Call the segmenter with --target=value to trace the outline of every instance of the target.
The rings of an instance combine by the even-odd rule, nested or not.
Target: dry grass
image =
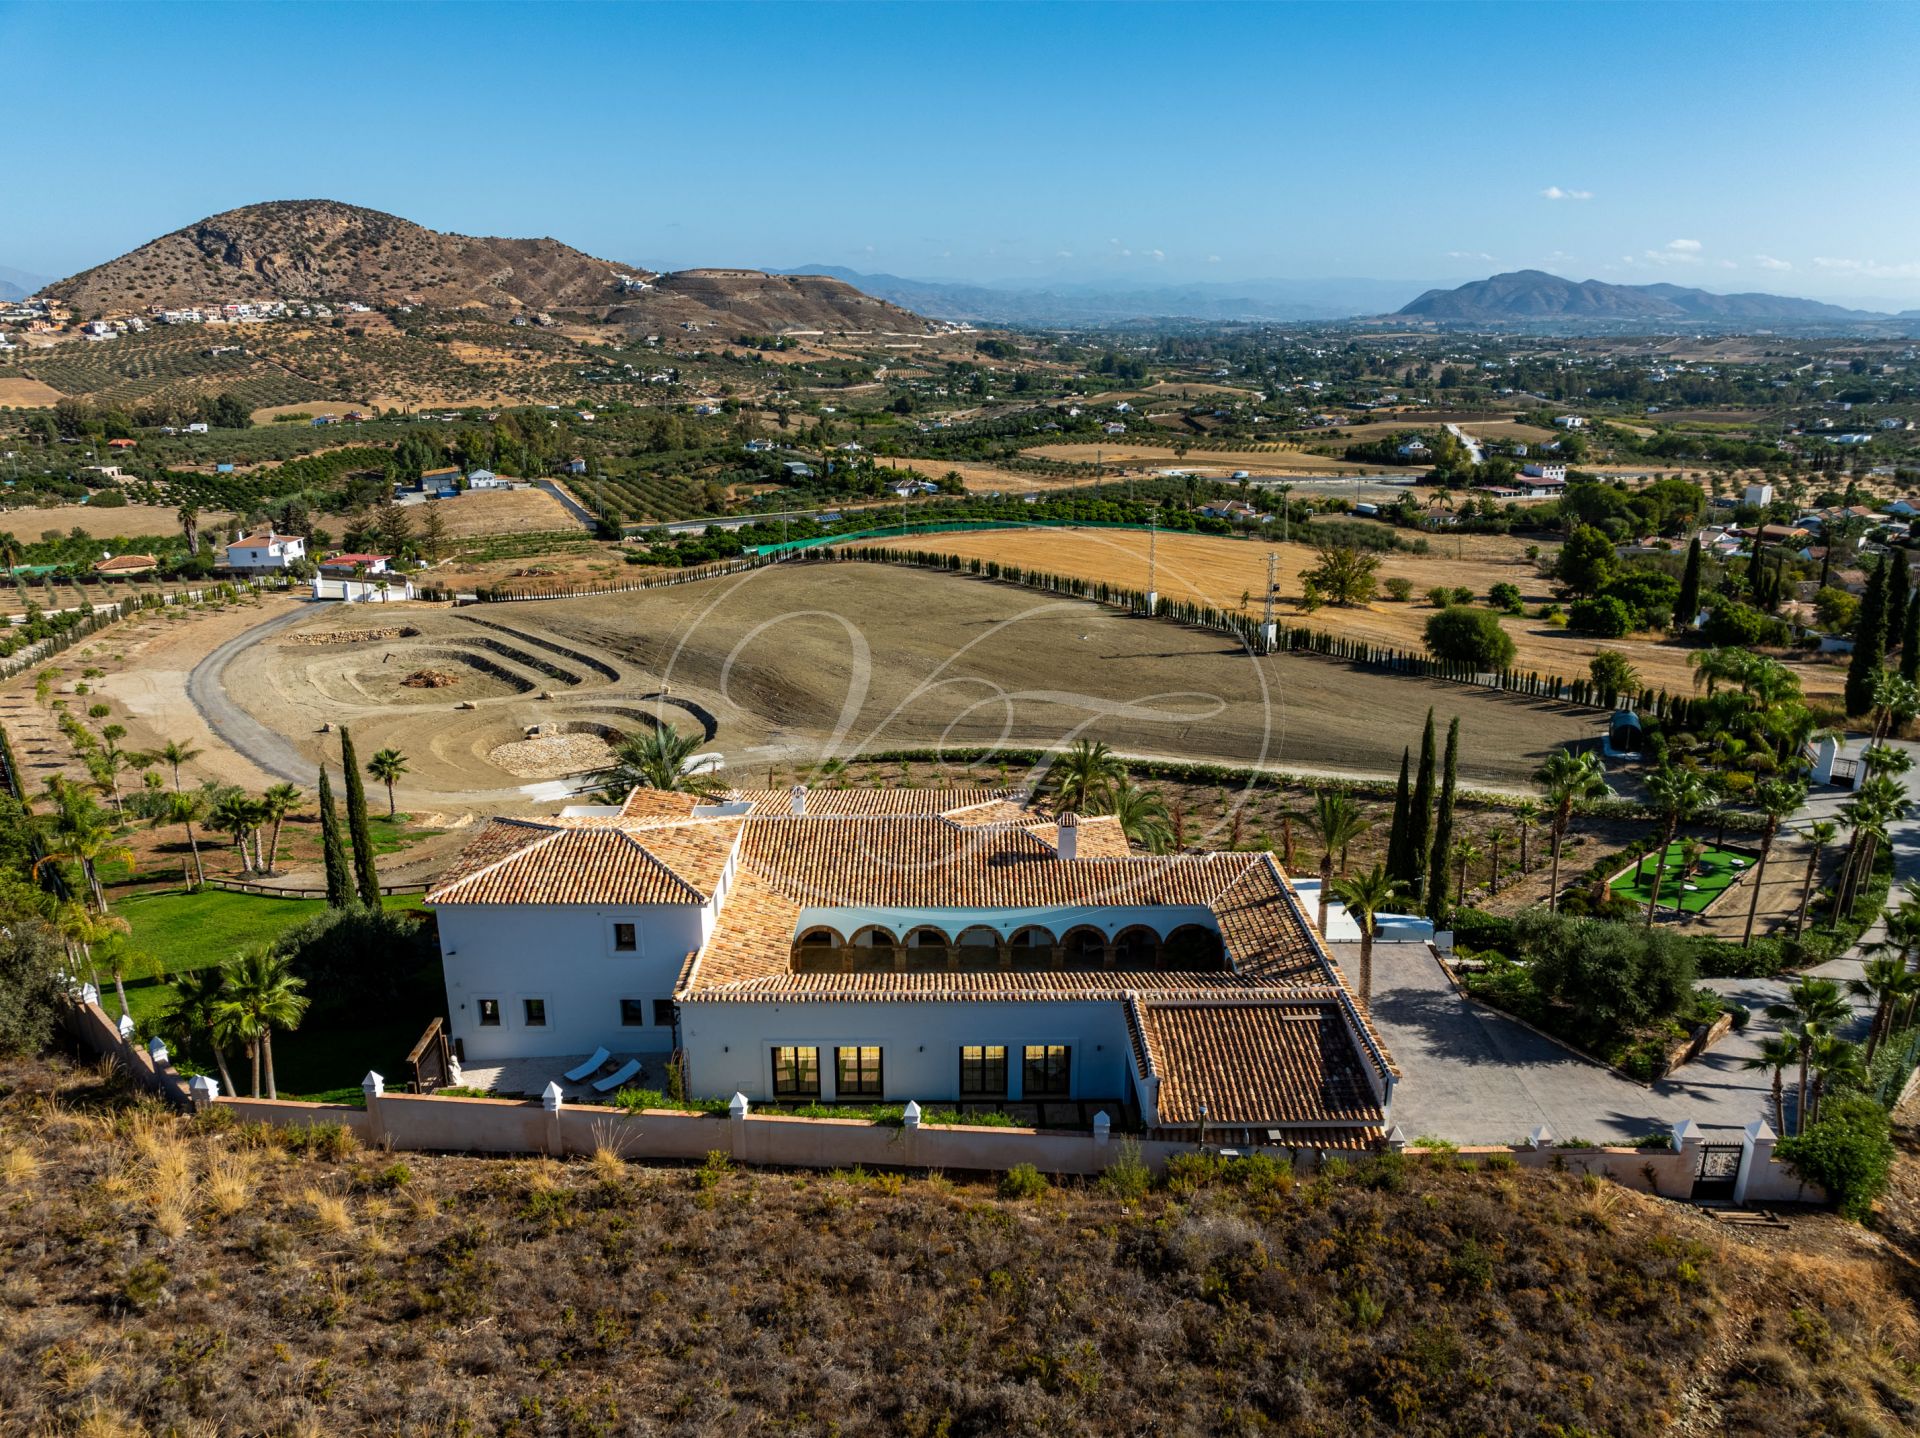
[[[1068,1182],[1035,1198],[999,1199],[990,1184],[887,1174],[795,1174],[623,1164],[611,1150],[577,1162],[359,1153],[328,1159],[323,1138],[156,1115],[86,1074],[15,1065],[1,1073],[0,1144],[45,1148],[45,1182],[0,1204],[5,1343],[0,1348],[0,1431],[28,1433],[1026,1433],[1255,1433],[1650,1433],[1691,1414],[1690,1431],[1769,1435],[1898,1432],[1912,1411],[1917,1331],[1885,1255],[1833,1221],[1806,1219],[1751,1246],[1685,1209],[1553,1174],[1419,1167],[1393,1158],[1306,1176],[1242,1167],[1126,1199]],[[174,1171],[178,1150],[203,1174],[237,1153],[254,1159],[252,1199],[216,1231],[159,1232],[99,1181],[106,1173]]]

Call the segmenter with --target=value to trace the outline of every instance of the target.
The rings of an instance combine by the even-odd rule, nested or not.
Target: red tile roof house
[[[620,805],[570,807],[552,819],[492,819],[427,895],[438,914],[451,1032],[476,1083],[509,1066],[530,1092],[597,1050],[641,1062],[652,1087],[677,1051],[689,1094],[776,1102],[931,1102],[1002,1106],[1032,1121],[1086,1120],[1096,1104],[1157,1134],[1340,1149],[1375,1144],[1388,1126],[1397,1071],[1287,878],[1267,852],[1136,856],[1112,819],[1053,820],[1012,797],[989,790],[738,790],[713,803],[642,788]]]
[[[321,572],[333,577],[345,577],[360,573],[371,575],[389,572],[390,555],[358,553],[335,554],[319,563],[318,567]]]
[[[141,554],[124,554],[105,558],[93,564],[91,571],[104,577],[124,578],[150,573],[157,569],[158,563],[154,556]]]

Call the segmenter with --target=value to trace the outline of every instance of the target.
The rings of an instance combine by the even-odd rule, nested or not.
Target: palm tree
[[[1765,1009],[1768,1016],[1784,1024],[1790,1024],[1799,1044],[1799,1075],[1796,1110],[1796,1129],[1804,1131],[1807,1115],[1809,1072],[1815,1039],[1822,1034],[1830,1033],[1847,1020],[1851,1012],[1837,982],[1804,974],[1790,989],[1786,1002],[1770,1005]]]
[[[1171,844],[1171,829],[1166,801],[1156,792],[1138,784],[1123,772],[1108,793],[1099,811],[1117,818],[1124,834],[1131,843],[1152,853],[1163,853]]]
[[[167,764],[171,770],[175,791],[180,789],[180,769],[182,765],[200,757],[202,751],[188,743],[170,739],[153,753],[157,761]]]
[[[1796,939],[1802,934],[1812,898],[1819,860],[1825,849],[1838,835],[1838,825],[1831,821],[1813,821],[1807,826],[1806,837],[1811,844],[1803,884],[1803,893],[1796,917],[1793,934]]]
[[[1539,805],[1531,800],[1523,800],[1512,808],[1512,817],[1519,834],[1520,854],[1520,866],[1523,877],[1530,872],[1529,851],[1529,831],[1537,824],[1539,817]]]
[[[109,910],[98,872],[99,865],[106,862],[134,863],[133,850],[118,837],[103,811],[88,797],[62,785],[59,812],[51,820],[42,857],[33,866],[36,879],[45,864],[69,861],[78,862],[97,911],[105,915]]]
[[[1066,752],[1051,761],[1042,787],[1055,813],[1091,811],[1124,774],[1124,764],[1105,742],[1081,739],[1076,741]]]
[[[1754,794],[1754,802],[1764,816],[1764,825],[1758,860],[1751,881],[1752,888],[1742,947],[1751,946],[1761,888],[1771,849],[1776,839],[1781,822],[1801,807],[1807,796],[1806,784],[1795,780],[1773,780],[1759,785]]]
[[[1870,998],[1875,1004],[1866,1047],[1866,1057],[1869,1063],[1890,1031],[1894,1012],[1901,1002],[1920,989],[1920,975],[1911,970],[1903,955],[1883,953],[1864,961],[1861,977],[1847,980],[1847,988],[1854,996]],[[1910,925],[1904,939],[1910,944],[1914,930]]]
[[[1668,853],[1679,825],[1700,806],[1706,791],[1698,776],[1688,771],[1668,767],[1649,777],[1647,782],[1650,798],[1664,821],[1654,883],[1648,901],[1644,923],[1645,928],[1651,926],[1667,867]]]
[[[623,797],[631,788],[638,787],[708,796],[725,787],[709,774],[688,772],[687,765],[701,741],[699,734],[686,733],[670,725],[662,725],[645,733],[624,738],[615,747],[613,775],[605,790],[609,795]]]
[[[1863,1088],[1868,1080],[1866,1066],[1862,1059],[1860,1046],[1834,1034],[1823,1033],[1814,1036],[1811,1066],[1814,1074],[1807,1117],[1801,1129],[1818,1120],[1823,1098],[1829,1089]]]
[[[277,867],[278,846],[284,820],[300,807],[303,799],[303,791],[296,785],[284,782],[265,790],[260,803],[272,826],[267,845],[266,870],[271,874]]]
[[[1575,754],[1564,749],[1554,752],[1534,774],[1535,782],[1541,784],[1552,811],[1551,840],[1550,910],[1557,911],[1558,881],[1562,843],[1576,802],[1610,793],[1599,758],[1591,751]]]
[[[1489,887],[1490,894],[1497,894],[1499,883],[1499,850],[1506,837],[1504,830],[1496,826],[1487,832],[1490,856]]]
[[[174,1000],[164,1017],[178,1025],[183,1036],[189,1038],[196,1033],[205,1033],[214,1054],[224,1092],[231,1095],[235,1092],[225,1056],[220,1011],[224,990],[224,970],[218,966],[208,966],[178,974],[174,984]]]
[[[394,784],[397,779],[408,772],[407,758],[399,751],[388,748],[378,751],[370,757],[365,766],[368,774],[385,784],[389,798],[389,819],[395,816]]]
[[[252,1096],[260,1097],[261,1066],[264,1059],[268,1099],[277,1097],[272,1055],[272,1034],[275,1028],[290,1030],[297,1027],[310,1001],[303,995],[304,980],[293,974],[288,960],[261,944],[236,955],[222,966],[224,985],[217,1011],[231,1032],[248,1044],[252,1067]]]
[[[161,796],[154,808],[149,823],[151,827],[178,824],[184,827],[192,858],[192,871],[187,884],[190,891],[204,885],[205,877],[194,825],[205,820],[207,807],[204,793],[174,791]]]
[[[254,867],[247,845],[247,838],[260,823],[262,816],[261,807],[258,802],[236,790],[223,795],[214,806],[209,816],[209,823],[214,827],[231,835],[240,855],[242,873]]]
[[[1334,883],[1335,894],[1357,921],[1361,932],[1361,945],[1358,996],[1362,1004],[1370,1006],[1373,971],[1372,962],[1378,913],[1401,892],[1401,884],[1389,876],[1383,863],[1376,863],[1372,869],[1341,878]],[[1322,914],[1323,933],[1325,905],[1323,897]]]
[[[1309,826],[1322,843],[1318,915],[1320,930],[1324,936],[1333,875],[1333,858],[1336,850],[1343,853],[1354,839],[1372,826],[1348,795],[1330,791],[1322,791],[1315,796],[1314,810],[1306,817]]]
[[[1787,1131],[1784,1109],[1784,1072],[1799,1062],[1799,1040],[1791,1032],[1762,1039],[1759,1054],[1742,1060],[1742,1067],[1751,1070],[1769,1070],[1771,1077],[1776,1132],[1784,1137]]]
[[[1467,873],[1469,866],[1485,856],[1483,851],[1469,840],[1464,838],[1455,842],[1450,856],[1458,869],[1458,880],[1455,892],[1455,903],[1464,903],[1467,892]]]

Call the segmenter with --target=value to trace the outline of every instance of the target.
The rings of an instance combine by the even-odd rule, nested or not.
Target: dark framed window
[[[1070,1096],[1070,1047],[1065,1045],[1026,1045],[1023,1052],[1023,1097],[1027,1099],[1044,1098],[1065,1098]]]
[[[617,952],[633,952],[637,950],[637,936],[636,925],[632,923],[614,923],[614,947]]]
[[[500,1003],[498,999],[477,999],[478,1019],[480,1026],[500,1026],[502,1021]]]
[[[1008,1083],[1007,1048],[1001,1045],[961,1046],[959,1091],[962,1098],[1006,1098]]]
[[[652,1005],[653,1021],[656,1026],[671,1027],[676,1023],[676,1006],[672,999],[655,999]]]
[[[817,1047],[777,1046],[772,1050],[773,1064],[773,1086],[775,1097],[782,1099],[818,1099],[820,1095],[819,1051]]]
[[[882,1051],[878,1045],[836,1048],[836,1094],[838,1098],[879,1098],[883,1096]]]
[[[530,998],[523,1000],[525,1023],[527,1027],[543,1027],[547,1023],[545,1000]]]
[[[646,1026],[646,1005],[644,1000],[624,998],[619,1001],[621,1024],[628,1027]]]

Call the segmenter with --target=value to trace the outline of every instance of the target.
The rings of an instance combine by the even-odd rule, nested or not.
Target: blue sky
[[[430,6],[0,4],[7,120],[0,132],[0,264],[51,276],[93,264],[204,215],[263,198],[341,198],[463,233],[550,234],[598,255],[655,267],[831,263],[921,277],[1159,282],[1345,276],[1449,282],[1528,265],[1574,276],[1920,304],[1920,111],[1912,92],[1918,5],[1082,5]]]

